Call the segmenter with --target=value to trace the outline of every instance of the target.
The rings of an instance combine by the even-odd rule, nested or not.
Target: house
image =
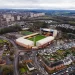
[[[64,65],[68,65],[72,63],[72,59],[68,57],[67,58],[63,60],[64,64]]]

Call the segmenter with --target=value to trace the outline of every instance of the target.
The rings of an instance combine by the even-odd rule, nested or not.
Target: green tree
[[[2,75],[10,75],[8,74],[13,75],[13,66],[11,64],[10,66],[4,65],[6,66],[2,66]]]

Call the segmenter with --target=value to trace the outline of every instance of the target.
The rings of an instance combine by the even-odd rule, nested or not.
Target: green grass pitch
[[[45,38],[45,36],[43,35],[37,35],[35,36],[34,36],[30,38],[28,38],[29,40],[34,41],[34,45],[36,45],[36,41],[38,41]]]
[[[28,35],[33,34],[33,32],[27,31],[21,31],[21,34],[24,35]]]

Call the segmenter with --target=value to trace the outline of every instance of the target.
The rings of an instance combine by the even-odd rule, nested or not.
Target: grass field
[[[6,42],[8,41],[6,40],[4,40],[0,39],[0,44]]]
[[[19,67],[19,71],[21,75],[24,73],[25,73],[29,70],[28,69],[26,65],[25,63],[20,69]]]
[[[28,38],[29,40],[34,41],[34,45],[36,45],[36,41],[38,41],[46,37],[42,35],[37,35],[35,36],[34,36],[30,38]]]
[[[34,32],[26,31],[21,31],[21,34],[24,35],[29,35],[33,33]]]
[[[3,43],[4,42],[1,38],[0,41],[0,43]]]

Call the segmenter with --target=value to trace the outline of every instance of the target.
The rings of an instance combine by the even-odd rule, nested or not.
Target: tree
[[[41,28],[47,28],[48,26],[48,24],[44,22],[43,22],[38,21],[34,22],[33,26],[30,27],[30,30],[33,31],[39,30]]]
[[[21,27],[18,25],[13,26],[7,27],[0,29],[0,34],[2,34],[10,32],[16,32],[21,30]]]
[[[2,68],[2,75],[10,75],[8,74],[13,75],[13,66],[11,64],[10,66],[4,65]]]

